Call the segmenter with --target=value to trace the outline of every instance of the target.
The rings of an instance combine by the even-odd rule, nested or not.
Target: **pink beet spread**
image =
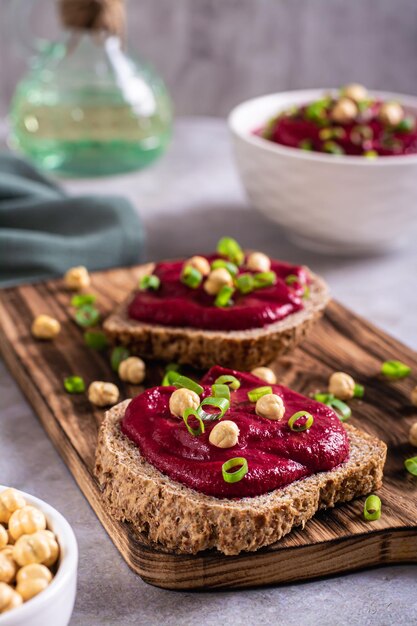
[[[349,453],[349,444],[346,432],[339,419],[331,408],[299,394],[281,385],[273,385],[273,392],[282,397],[285,405],[285,417],[280,421],[274,421],[255,415],[255,404],[248,401],[247,392],[266,383],[251,374],[238,372],[215,366],[200,381],[205,390],[201,398],[211,395],[211,385],[221,374],[234,374],[241,382],[241,387],[236,391],[231,391],[231,405],[223,419],[233,420],[238,426],[240,431],[238,445],[228,449],[221,449],[209,444],[209,433],[217,422],[206,422],[205,434],[195,437],[189,433],[182,419],[172,416],[169,409],[169,399],[175,387],[156,387],[145,391],[130,402],[121,424],[122,432],[137,445],[142,456],[165,475],[199,492],[219,498],[240,498],[260,495],[285,486],[295,481],[319,472],[331,470],[346,460]],[[222,464],[233,457],[245,457],[250,471],[238,483],[226,483],[222,476]],[[309,430],[302,432],[292,432],[287,423],[289,418],[301,409],[313,414],[314,422]]]
[[[160,288],[156,291],[138,291],[128,309],[129,317],[139,321],[168,326],[200,328],[206,330],[243,330],[263,327],[282,319],[304,308],[302,298],[304,287],[309,281],[306,270],[302,267],[272,260],[270,269],[278,275],[276,285],[256,290],[246,295],[234,293],[232,306],[221,308],[214,306],[214,296],[210,296],[204,291],[203,284],[197,289],[193,289],[183,284],[180,279],[184,261],[162,262],[157,264],[153,273],[161,279]],[[298,276],[300,281],[288,286],[284,280],[289,274]],[[211,262],[221,256],[207,256],[206,258]],[[238,273],[244,273],[249,271],[243,266]]]

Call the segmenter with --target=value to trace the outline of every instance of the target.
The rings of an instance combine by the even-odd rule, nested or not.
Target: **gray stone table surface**
[[[18,487],[45,499],[62,512],[73,526],[79,543],[80,553],[78,594],[71,626],[183,625],[216,626],[220,624],[241,625],[329,626],[408,625],[417,623],[417,568],[413,566],[388,567],[312,582],[244,591],[191,593],[164,591],[147,585],[129,569],[108,537],[44,432],[31,409],[4,366],[0,362],[0,482]],[[147,231],[147,258],[151,259],[190,254],[199,250],[210,250],[221,234],[233,234],[244,244],[283,258],[308,264],[328,280],[335,297],[413,347],[417,348],[417,336],[415,332],[417,249],[413,246],[394,255],[356,259],[324,257],[294,248],[277,229],[260,216],[247,203],[234,166],[227,130],[223,121],[209,118],[189,118],[178,121],[173,143],[166,157],[152,168],[141,173],[102,180],[65,181],[65,186],[72,192],[123,193],[132,199],[142,218]]]

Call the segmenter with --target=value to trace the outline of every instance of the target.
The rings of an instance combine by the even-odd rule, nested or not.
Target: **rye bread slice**
[[[240,331],[214,331],[202,330],[189,327],[172,327],[139,322],[128,317],[127,310],[133,294],[123,303],[105,321],[103,327],[112,344],[128,346],[132,354],[136,354],[146,358],[191,365],[197,368],[207,369],[217,364],[233,369],[250,370],[258,366],[269,364],[277,357],[288,353],[303,339],[314,324],[321,317],[330,298],[327,285],[321,278],[310,272],[312,282],[310,286],[310,296],[305,302],[304,309],[289,316],[282,320],[262,328]],[[142,275],[152,272],[153,264],[144,265]]]
[[[348,461],[329,472],[320,473],[264,495],[236,500],[220,499],[202,494],[172,480],[143,459],[137,447],[120,431],[120,422],[130,401],[126,400],[107,412],[99,433],[95,470],[108,510],[117,520],[129,522],[136,533],[143,533],[150,541],[176,553],[193,553],[214,548],[227,555],[235,555],[243,551],[253,551],[276,542],[297,526],[303,526],[317,511],[371,492],[381,486],[386,453],[385,443],[349,425],[345,425],[349,437],[351,450]]]

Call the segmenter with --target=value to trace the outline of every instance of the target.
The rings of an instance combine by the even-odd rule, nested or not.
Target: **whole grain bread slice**
[[[120,431],[120,422],[130,401],[126,400],[107,412],[99,433],[95,471],[108,509],[117,520],[129,522],[137,533],[143,533],[150,541],[176,553],[196,553],[202,550],[214,548],[227,555],[235,555],[243,551],[253,551],[276,542],[297,526],[303,525],[320,509],[332,507],[337,503],[348,501],[377,489],[381,486],[387,446],[381,441],[349,425],[345,425],[350,441],[350,455],[348,461],[329,472],[323,472],[293,483],[286,487],[260,496],[236,500],[220,499],[202,494],[170,479],[145,460],[136,446]]]
[[[311,272],[310,297],[305,300],[303,309],[277,322],[262,328],[240,331],[210,331],[187,327],[172,327],[139,322],[128,317],[127,309],[133,294],[123,303],[105,321],[103,327],[111,342],[115,344],[128,346],[132,354],[137,354],[146,358],[191,365],[197,368],[207,369],[217,364],[234,369],[247,370],[270,363],[277,357],[288,353],[303,339],[317,320],[321,317],[330,298],[327,284],[319,277]],[[152,273],[153,264],[144,265],[142,275]]]

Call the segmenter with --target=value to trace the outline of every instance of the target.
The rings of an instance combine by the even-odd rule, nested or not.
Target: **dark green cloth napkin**
[[[124,198],[113,196],[84,196],[70,197],[54,183],[22,159],[8,153],[0,153],[0,286],[39,280],[63,274],[68,268],[77,265],[84,265],[90,270],[94,270],[134,264],[140,261],[143,247],[144,233],[138,216],[131,204]]]

